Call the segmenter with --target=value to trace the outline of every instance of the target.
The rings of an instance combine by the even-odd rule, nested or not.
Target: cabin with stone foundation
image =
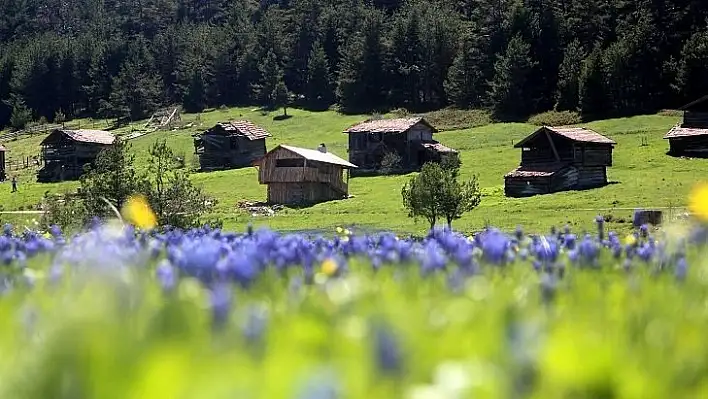
[[[194,136],[194,142],[195,152],[198,157],[201,171],[207,171],[233,169],[252,166],[253,162],[265,155],[266,151],[266,139],[272,135],[261,127],[250,122],[241,120],[241,121],[222,122],[207,130]]]
[[[358,169],[352,171],[353,175],[375,174],[384,169],[382,162],[388,154],[396,154],[400,159],[400,165],[396,165],[397,171],[405,172],[419,170],[425,162],[440,162],[444,156],[458,154],[456,150],[446,147],[433,139],[433,134],[438,131],[422,117],[412,117],[410,118],[382,119],[370,119],[346,129],[344,133],[348,135],[349,147],[349,162],[358,165]]]
[[[94,162],[101,151],[112,146],[115,141],[115,136],[109,132],[96,130],[79,130],[55,129],[41,142],[43,166],[37,173],[37,182],[56,182],[68,180],[75,180],[82,176],[86,166]]]
[[[259,172],[259,184],[267,184],[267,202],[273,204],[306,205],[328,201],[348,198],[349,171],[357,166],[327,151],[326,146],[322,143],[317,150],[281,145],[268,152],[265,156],[256,162]]]
[[[679,156],[703,158],[708,157],[708,96],[705,96],[678,109],[683,111],[683,120],[669,131],[663,138],[669,141],[669,149],[668,154],[674,156]]]
[[[543,127],[513,146],[522,150],[520,166],[505,176],[505,194],[509,197],[524,197],[561,191],[586,189],[604,186],[608,183],[607,174],[607,167],[612,166],[612,153],[616,142],[590,129],[567,127]]]

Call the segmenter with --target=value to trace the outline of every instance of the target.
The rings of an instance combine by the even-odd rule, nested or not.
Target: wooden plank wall
[[[670,151],[671,155],[681,155],[690,156],[691,154],[696,155],[702,155],[708,152],[708,135],[701,136],[683,137],[669,139]]]
[[[302,205],[311,204],[327,201],[341,199],[345,196],[331,189],[327,184],[310,182],[302,183],[269,183],[267,193],[269,203],[278,204]]]
[[[601,166],[594,167],[586,166],[579,166],[578,169],[578,188],[583,189],[588,188],[599,187],[603,186],[607,184],[607,177],[606,168]]]
[[[550,177],[537,177],[533,178],[515,177],[505,177],[505,195],[509,197],[525,197],[542,194],[546,194],[551,192],[551,181]]]

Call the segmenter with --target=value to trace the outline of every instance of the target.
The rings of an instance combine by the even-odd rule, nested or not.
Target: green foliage
[[[605,95],[604,80],[602,68],[602,51],[600,47],[595,47],[588,57],[584,60],[579,82],[579,103],[580,109],[583,115],[593,116],[598,115],[604,112],[606,106]]]
[[[19,130],[24,129],[26,125],[32,121],[32,111],[25,105],[23,100],[19,99],[13,104],[12,113],[10,119],[10,124],[14,129]]]
[[[475,175],[468,182],[460,183],[457,178],[460,164],[448,160],[442,165],[430,161],[424,165],[420,173],[403,186],[402,191],[403,204],[409,213],[409,217],[415,218],[422,217],[429,221],[431,230],[439,219],[444,218],[450,228],[453,220],[458,219],[465,213],[471,211],[481,203],[481,192]]]
[[[67,120],[66,116],[62,110],[60,109],[55,113],[54,118],[54,123],[59,123],[59,124],[63,123]]]
[[[579,93],[579,84],[582,71],[584,56],[583,50],[579,41],[575,40],[566,47],[563,60],[559,70],[558,84],[555,96],[555,110],[560,111],[575,111],[578,109]]]
[[[458,154],[446,154],[448,155],[443,155],[440,164],[441,168],[448,173],[456,180],[459,174],[459,171],[462,165],[462,162]]]
[[[494,66],[495,74],[490,86],[489,95],[489,101],[493,105],[495,116],[502,119],[514,119],[524,115],[531,109],[531,100],[528,94],[527,87],[530,83],[528,77],[535,64],[530,57],[530,45],[525,42],[521,36],[517,35],[510,40],[505,52],[498,57]]]
[[[334,94],[331,81],[329,62],[324,49],[320,42],[315,42],[310,52],[307,70],[307,93],[306,98],[308,105],[311,109],[320,110],[326,109],[331,105],[334,100]]]
[[[451,227],[452,221],[461,218],[464,213],[471,211],[479,205],[481,201],[481,191],[478,184],[477,176],[472,176],[468,181],[460,183],[457,179],[457,168],[452,171],[447,171],[444,181],[442,183],[443,187],[441,196],[438,201],[439,201],[440,214],[445,217],[448,227]]]
[[[568,111],[549,111],[547,112],[532,116],[528,121],[528,123],[538,126],[561,126],[578,124],[582,122],[582,117],[578,112]]]
[[[122,65],[119,73],[113,80],[111,89],[109,110],[112,115],[118,117],[128,117],[132,120],[138,120],[146,118],[160,106],[163,98],[159,77],[152,69],[152,58],[147,53],[143,39],[139,39],[130,49],[130,53],[127,60]]]
[[[287,116],[287,108],[290,102],[291,95],[286,85],[282,78],[277,82],[277,83],[273,90],[273,92],[270,97],[272,102],[275,107],[283,107],[283,116]]]
[[[253,87],[255,97],[260,103],[269,107],[275,107],[275,95],[279,93],[275,90],[277,89],[279,84],[283,82],[283,72],[276,55],[274,51],[270,50],[262,61],[258,68],[260,73],[259,83]]]
[[[425,114],[426,119],[440,131],[453,130],[460,130],[478,127],[488,125],[493,122],[491,114],[488,110],[478,109],[470,109],[472,110],[449,108],[433,111]]]
[[[379,168],[379,172],[384,175],[391,174],[395,173],[401,170],[402,166],[402,158],[395,152],[386,152],[382,158]]]
[[[47,192],[42,199],[41,206],[44,212],[39,222],[41,229],[46,230],[53,225],[61,226],[64,231],[68,231],[77,230],[83,227],[83,223],[87,218],[87,212],[81,200],[77,195],[69,193],[57,194],[52,194]]]
[[[150,160],[149,167],[149,177],[151,185],[147,190],[147,196],[160,225],[182,228],[197,227],[207,222],[203,217],[211,212],[217,204],[216,200],[206,195],[200,187],[194,185],[189,178],[189,174],[187,170],[175,167],[175,157],[173,151],[164,140],[158,140],[149,149]],[[212,227],[220,227],[220,221],[208,221]]]
[[[469,35],[465,35],[461,41],[459,49],[451,67],[448,72],[448,76],[445,82],[445,88],[450,101],[456,106],[460,108],[467,108],[478,107],[482,105],[486,91],[486,84],[484,72],[482,67],[486,59],[484,52],[479,48],[479,44]]]
[[[149,188],[149,183],[145,175],[135,171],[135,156],[131,149],[131,145],[117,138],[115,144],[101,152],[95,162],[81,178],[80,194],[86,215],[90,217],[95,216],[103,218],[115,216],[114,212],[106,202],[107,201],[119,210],[127,199],[133,194],[146,192]]]

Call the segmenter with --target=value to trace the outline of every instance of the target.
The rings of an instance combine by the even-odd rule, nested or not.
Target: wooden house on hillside
[[[259,184],[268,184],[267,195],[268,203],[287,204],[310,204],[332,200],[348,198],[349,169],[358,167],[327,151],[325,145],[320,145],[319,150],[314,150],[284,145],[280,145],[268,153],[257,162],[259,169]]]
[[[0,181],[4,181],[6,178],[6,174],[5,159],[6,149],[4,146],[0,145]]]
[[[253,162],[265,155],[266,151],[265,139],[272,136],[266,130],[248,121],[233,121],[219,123],[205,132],[194,136],[195,151],[198,156],[201,170],[205,171],[223,169],[230,169],[251,166]]]
[[[42,150],[43,167],[38,171],[37,178],[38,182],[52,182],[78,179],[84,172],[84,167],[94,162],[100,152],[109,147],[115,142],[115,136],[109,132],[94,130],[77,130],[55,129],[41,142]]]
[[[505,194],[510,197],[521,197],[570,190],[593,188],[606,185],[608,181],[606,167],[612,166],[612,151],[616,143],[608,138],[586,128],[563,128],[543,127],[538,130],[515,145],[515,148],[522,148],[522,153],[520,166],[505,176]]]
[[[683,121],[672,128],[664,137],[669,143],[670,148],[668,154],[676,156],[708,157],[708,100],[708,96],[705,96],[680,108],[684,112]]]
[[[349,137],[349,161],[359,166],[355,174],[361,174],[375,172],[381,169],[382,161],[387,153],[397,154],[401,159],[400,168],[404,171],[418,170],[427,161],[439,162],[444,155],[457,154],[456,150],[447,147],[433,140],[433,134],[438,131],[422,117],[413,117],[409,118],[368,120],[353,126],[344,131]]]

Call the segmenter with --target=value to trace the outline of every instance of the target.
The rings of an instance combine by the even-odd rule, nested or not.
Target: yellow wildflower
[[[708,182],[701,182],[695,186],[690,195],[689,200],[689,209],[694,216],[700,220],[708,222]]]
[[[344,234],[347,235],[347,236],[352,234],[350,230],[346,229],[344,229]]]
[[[341,227],[336,227],[336,230],[338,234],[342,234],[343,232],[343,228]]]
[[[632,246],[636,244],[637,240],[635,235],[634,234],[630,234],[626,236],[624,240],[626,245]]]
[[[339,267],[339,266],[335,260],[331,258],[328,258],[323,262],[321,267],[322,273],[323,273],[327,276],[333,276],[337,271]]]
[[[137,195],[129,198],[124,205],[121,213],[124,219],[139,228],[144,229],[151,229],[157,225],[157,219],[154,213],[150,207],[145,197],[141,195]]]

